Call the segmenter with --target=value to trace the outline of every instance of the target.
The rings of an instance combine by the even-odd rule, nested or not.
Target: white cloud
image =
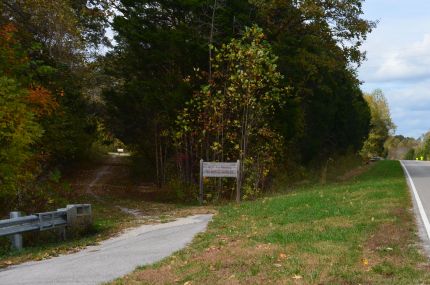
[[[425,34],[423,40],[411,44],[410,47],[400,50],[388,52],[379,68],[376,71],[374,77],[374,81],[412,80],[415,81],[430,77],[430,34]]]
[[[394,123],[398,126],[397,133],[409,136],[418,137],[430,129],[430,18],[427,13],[430,9],[430,1],[424,0],[395,1],[391,0],[370,0],[365,2],[365,16],[371,19],[380,19],[378,27],[370,34],[362,49],[367,52],[368,60],[363,63],[359,70],[359,78],[364,81],[362,87],[367,93],[377,88],[382,89],[389,102]]]

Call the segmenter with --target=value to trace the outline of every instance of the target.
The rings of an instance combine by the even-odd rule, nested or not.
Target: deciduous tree
[[[240,159],[242,163],[245,196],[257,195],[264,186],[269,174],[282,151],[281,143],[283,138],[272,128],[271,124],[276,108],[282,105],[286,97],[287,89],[282,87],[280,83],[282,76],[277,69],[277,57],[273,55],[272,51],[261,29],[256,26],[245,30],[244,35],[238,40],[234,39],[219,49],[215,49],[215,56],[213,64],[213,77],[189,102],[178,118],[178,126],[179,130],[176,134],[180,152],[196,167],[200,158],[211,161],[233,161]]]
[[[361,151],[362,156],[368,158],[374,156],[385,156],[384,149],[384,144],[389,137],[389,135],[393,134],[396,128],[391,118],[389,106],[387,101],[382,91],[378,89],[370,93],[365,95],[366,102],[368,103],[371,113],[371,129],[368,137],[364,144],[363,148]]]

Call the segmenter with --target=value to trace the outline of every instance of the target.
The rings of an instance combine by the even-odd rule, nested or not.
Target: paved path
[[[430,213],[430,162],[426,161],[400,161],[403,167],[413,196],[414,208],[417,218],[419,229],[419,233],[426,251],[430,257],[430,225],[429,221]]]
[[[213,215],[198,215],[186,218],[182,218],[170,223],[143,226],[128,231],[120,236],[107,240],[96,246],[91,246],[80,252],[61,256],[42,261],[30,262],[0,270],[0,285],[30,284],[35,285],[44,284],[99,284],[103,282],[107,282],[122,276],[134,270],[137,266],[150,264],[158,261],[186,246],[196,234],[206,229],[208,223]]]

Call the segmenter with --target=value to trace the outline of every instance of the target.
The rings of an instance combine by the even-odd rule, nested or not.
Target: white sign
[[[238,162],[230,163],[207,162],[203,162],[202,166],[203,170],[203,177],[230,177],[237,178],[238,176],[239,164]]]
[[[204,196],[203,189],[203,184],[204,177],[227,177],[236,178],[237,181],[236,200],[238,203],[240,201],[241,173],[241,168],[240,159],[236,162],[204,162],[202,159],[200,162],[200,204],[202,204]]]

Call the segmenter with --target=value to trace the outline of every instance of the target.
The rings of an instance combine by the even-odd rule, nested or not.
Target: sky
[[[363,47],[367,54],[367,59],[359,69],[359,79],[364,82],[362,86],[363,91],[370,92],[378,88],[384,92],[390,106],[392,118],[397,127],[396,134],[417,138],[430,129],[430,0],[366,0],[364,7],[366,19],[379,21],[377,28],[369,35]]]

